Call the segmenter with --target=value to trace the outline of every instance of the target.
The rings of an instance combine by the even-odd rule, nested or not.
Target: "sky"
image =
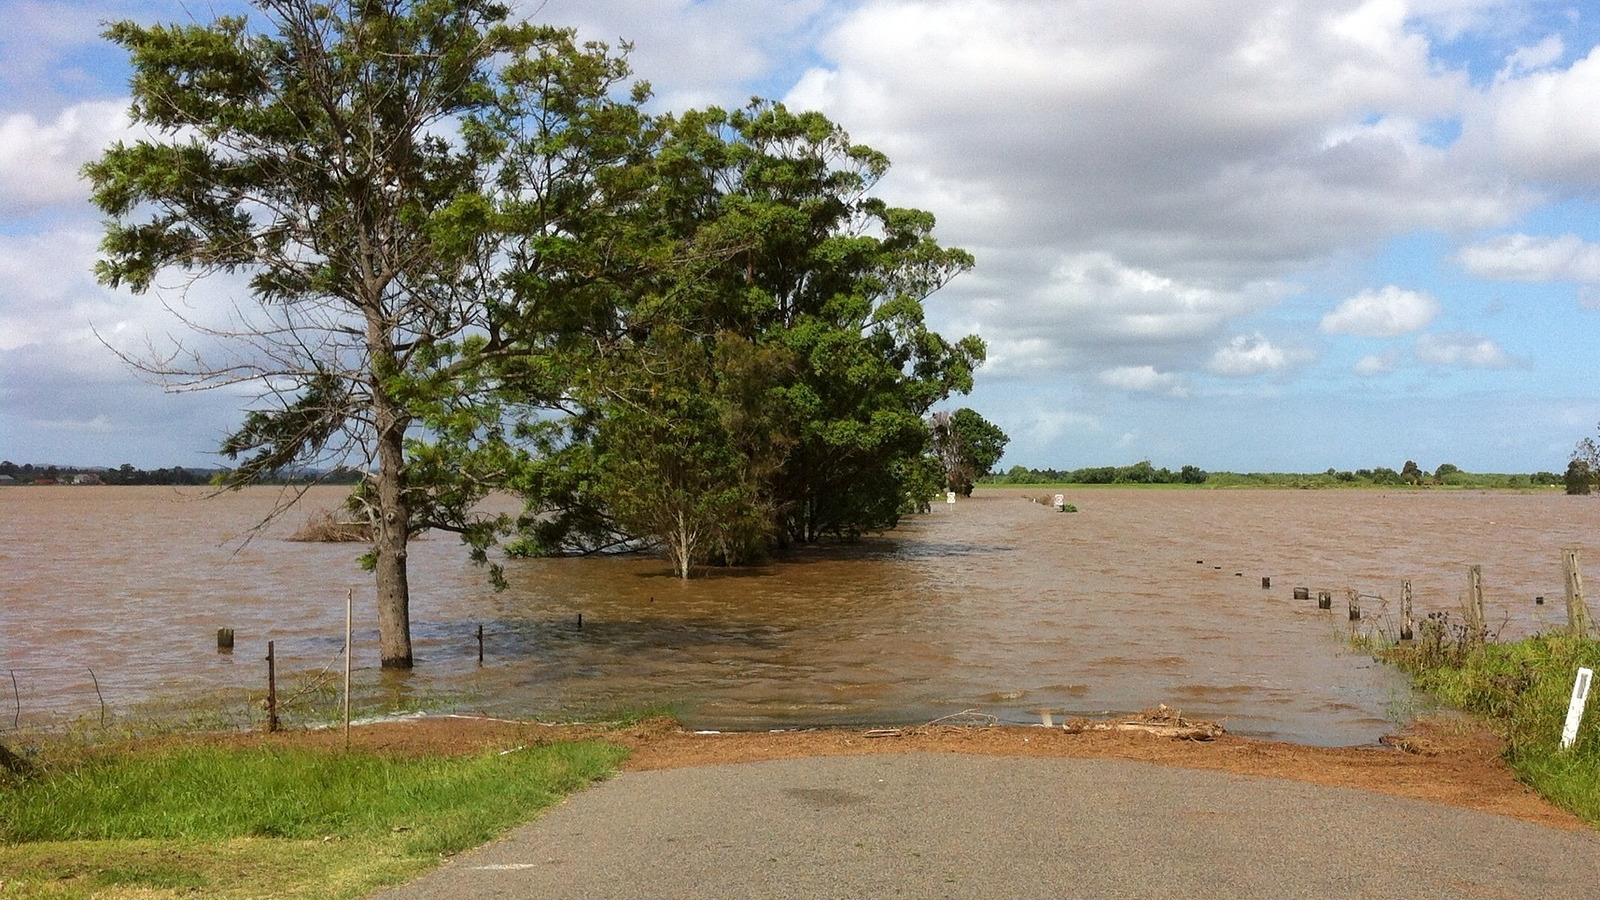
[[[822,112],[894,163],[877,192],[889,202],[934,212],[940,242],[972,251],[978,264],[927,301],[929,322],[949,338],[978,333],[990,348],[973,393],[946,405],[973,407],[1012,437],[1001,468],[1153,464],[1245,472],[1453,465],[1472,472],[1562,471],[1575,444],[1600,425],[1600,8],[1591,0],[810,0],[542,0],[518,12],[614,44],[631,41],[634,72],[654,88],[654,110],[739,106],[755,95]],[[77,465],[208,466],[251,397],[238,389],[173,394],[133,373],[109,347],[135,354],[185,339],[179,317],[228,300],[239,286],[220,283],[139,296],[98,286],[92,273],[102,226],[77,171],[112,141],[128,136],[126,57],[99,36],[106,21],[202,21],[241,8],[232,0],[0,0],[0,298],[0,459]]]

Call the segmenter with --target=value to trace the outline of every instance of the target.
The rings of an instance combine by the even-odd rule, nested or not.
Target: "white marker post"
[[[1059,493],[1054,495],[1053,504],[1057,511],[1064,511],[1065,501],[1064,495]]]
[[[955,504],[957,501],[957,495],[955,491],[948,491],[946,497],[947,504]]]
[[[1583,714],[1593,676],[1593,669],[1580,667],[1575,682],[1560,745],[1562,749],[1570,749],[1575,742]]]

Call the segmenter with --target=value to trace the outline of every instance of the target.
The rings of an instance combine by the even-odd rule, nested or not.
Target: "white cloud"
[[[1456,257],[1469,273],[1477,277],[1504,281],[1537,282],[1565,281],[1600,285],[1600,244],[1588,243],[1573,233],[1555,237],[1509,234],[1462,249]]]
[[[1189,386],[1182,377],[1169,373],[1158,372],[1153,366],[1123,366],[1101,371],[1097,377],[1101,384],[1124,391],[1139,393],[1153,393],[1176,397],[1186,397],[1189,393]]]
[[[128,133],[126,104],[117,102],[91,102],[68,107],[50,121],[42,121],[27,113],[15,113],[0,119],[0,214],[26,214],[45,206],[82,203],[88,196],[88,185],[80,178],[79,171],[84,164],[94,159],[115,139]]]
[[[1062,256],[1050,263],[1036,255],[1002,250],[980,255],[1010,275],[1006,280],[993,280],[983,269],[955,284],[950,299],[976,296],[962,307],[959,325],[979,331],[992,345],[988,374],[1003,375],[1071,369],[1090,371],[1158,359],[1166,367],[1198,367],[1231,320],[1270,306],[1291,290],[1285,286],[1266,282],[1227,290],[1197,281],[1187,281],[1127,265],[1109,254],[1092,252]]]
[[[1415,349],[1416,358],[1425,364],[1450,367],[1489,369],[1505,369],[1521,364],[1492,341],[1482,336],[1464,332],[1447,332],[1435,334],[1426,334],[1419,337]]]
[[[992,0],[879,0],[861,4],[823,43],[833,64],[815,69],[788,95],[797,105],[818,106],[851,126],[855,136],[888,152],[902,170],[891,178],[906,200],[943,213],[947,231],[957,243],[1108,253],[1126,265],[1185,280],[1250,281],[1274,277],[1344,246],[1427,226],[1502,223],[1532,197],[1470,168],[1451,165],[1449,154],[1425,141],[1422,124],[1455,114],[1468,90],[1466,80],[1429,60],[1427,41],[1407,29],[1399,4],[1248,2],[1230,4],[1226,14],[1196,17],[1194,8],[1161,4],[1094,5]],[[931,201],[951,197],[989,198],[978,206],[939,207]]]
[[[1427,326],[1440,311],[1440,304],[1429,293],[1402,289],[1392,284],[1376,291],[1366,290],[1344,301],[1334,310],[1323,317],[1321,324],[1322,331],[1332,334],[1342,334],[1365,337],[1391,337],[1419,330]]]
[[[1504,71],[1481,102],[1476,103],[1466,126],[1466,142],[1477,152],[1504,160],[1523,175],[1589,191],[1600,186],[1600,118],[1594,115],[1595,98],[1600,95],[1600,47],[1596,47],[1567,68],[1541,68],[1531,72]]]
[[[1284,369],[1291,363],[1291,354],[1274,345],[1259,333],[1235,336],[1228,345],[1218,349],[1213,355],[1208,365],[1209,370],[1218,375],[1234,377],[1245,377]]]
[[[1365,377],[1370,377],[1393,372],[1397,364],[1397,358],[1393,353],[1380,355],[1374,354],[1365,356],[1356,362],[1354,369],[1356,374]]]
[[[617,48],[623,40],[635,45],[629,59],[638,77],[653,84],[659,106],[674,110],[712,105],[741,106],[749,99],[752,86],[779,75],[794,62],[789,54],[814,38],[810,32],[827,10],[827,0],[551,0],[524,0],[519,11],[541,20],[576,26],[585,39],[601,40]]]
[[[1550,35],[1534,45],[1520,47],[1509,56],[1500,74],[1501,79],[1520,76],[1550,68],[1560,60],[1565,52],[1565,44],[1559,35]]]

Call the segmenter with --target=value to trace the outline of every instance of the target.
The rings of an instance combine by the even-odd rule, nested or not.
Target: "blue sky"
[[[973,251],[979,265],[928,302],[930,318],[947,336],[978,332],[991,349],[970,404],[1013,436],[1004,465],[1069,467],[1136,462],[1242,471],[1311,471],[1450,462],[1470,471],[1561,471],[1574,444],[1600,424],[1600,11],[1594,3],[1478,0],[1219,0],[1212,2],[1022,0],[547,0],[521,9],[603,41],[633,41],[632,63],[663,109],[740,104],[754,93],[823,111],[896,164],[879,191],[891,201],[934,211],[942,241]],[[0,303],[0,459],[92,465],[207,465],[250,396],[245,391],[169,394],[129,372],[100,341],[135,352],[182,330],[164,304],[188,311],[228,302],[233,285],[200,285],[186,293],[139,297],[98,287],[90,274],[100,225],[76,170],[125,132],[125,63],[98,35],[105,20],[205,20],[236,2],[0,2]]]

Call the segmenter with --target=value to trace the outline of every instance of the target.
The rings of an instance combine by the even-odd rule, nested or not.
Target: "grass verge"
[[[1560,740],[1578,667],[1600,670],[1600,641],[1564,634],[1547,634],[1507,643],[1472,641],[1464,629],[1452,628],[1447,620],[1434,618],[1420,628],[1416,643],[1388,651],[1386,656],[1409,673],[1415,686],[1491,725],[1506,741],[1506,759],[1518,776],[1545,797],[1594,825],[1600,825],[1600,710],[1592,698],[1573,747],[1562,750]]]
[[[7,898],[142,900],[197,895],[222,898],[352,898],[406,880],[437,864],[440,858],[482,843],[527,820],[568,793],[614,772],[626,751],[601,742],[585,740],[459,757],[419,757],[277,748],[125,747],[80,752],[70,759],[33,764],[33,772],[0,780],[0,894]]]

